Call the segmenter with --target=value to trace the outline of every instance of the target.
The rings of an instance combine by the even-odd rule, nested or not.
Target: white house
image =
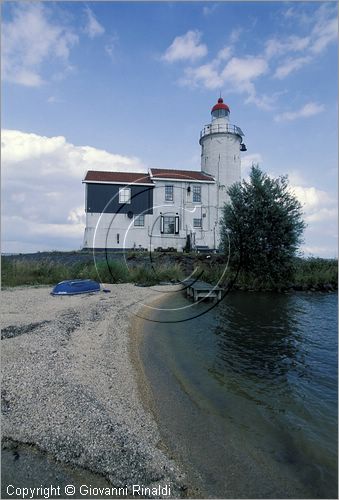
[[[172,248],[181,251],[188,245],[194,249],[217,249],[220,241],[219,230],[222,208],[227,199],[226,189],[241,178],[241,166],[240,151],[246,151],[246,146],[242,143],[243,133],[240,128],[229,123],[230,108],[220,98],[211,110],[212,122],[204,127],[200,135],[201,155],[201,169],[196,171],[152,168],[148,173],[88,171],[83,181],[86,187],[86,225],[83,248],[108,249],[124,249],[143,248],[151,250]]]

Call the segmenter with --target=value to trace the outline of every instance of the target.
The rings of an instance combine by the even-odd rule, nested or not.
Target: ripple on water
[[[203,476],[208,463],[215,461],[215,471],[223,466],[228,471],[229,454],[216,453],[212,443],[217,441],[225,447],[231,442],[241,442],[258,477],[263,472],[257,467],[261,459],[267,470],[275,464],[284,465],[284,481],[292,487],[289,495],[312,498],[337,496],[337,296],[333,294],[299,294],[231,293],[221,305],[195,320],[170,326],[158,325],[155,331],[148,327],[150,340],[145,343],[145,352],[152,345],[152,354],[161,366],[158,376],[167,365],[167,384],[171,382],[170,373],[174,374],[173,383],[179,382],[181,389],[199,407],[199,416],[188,418],[190,439],[197,439],[192,429],[205,421],[207,432],[204,460],[195,456],[195,462]],[[249,496],[264,495],[265,488],[263,484],[244,492]],[[147,372],[157,395],[157,381],[152,379],[152,361]],[[271,495],[279,495],[278,479],[272,479],[277,489],[267,489]],[[238,467],[238,483],[244,482],[244,470]],[[191,456],[194,446],[188,441]],[[224,483],[220,483],[219,492],[223,491]],[[193,415],[192,406],[186,409]],[[219,418],[225,423],[219,425]],[[176,423],[166,422],[170,426]]]

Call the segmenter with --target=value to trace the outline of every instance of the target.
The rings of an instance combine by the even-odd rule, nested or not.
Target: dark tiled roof
[[[87,172],[84,182],[93,182],[118,183],[127,184],[131,183],[142,184],[153,184],[153,183],[149,175],[145,173],[121,172],[117,172],[97,171],[91,170]]]
[[[214,178],[206,173],[199,171],[182,170],[166,169],[160,169],[154,168],[150,170],[151,176],[157,179],[165,178],[166,179],[173,179],[185,181],[205,181],[214,182]]]

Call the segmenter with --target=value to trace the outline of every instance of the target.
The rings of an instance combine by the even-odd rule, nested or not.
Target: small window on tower
[[[193,227],[196,228],[201,228],[202,226],[202,219],[200,218],[194,218],[193,221]]]
[[[201,201],[201,187],[200,185],[197,185],[193,186],[193,202],[196,203],[200,203]]]
[[[141,227],[143,227],[145,224],[145,217],[144,215],[141,215],[137,216],[134,220],[134,226]]]
[[[119,203],[130,204],[131,202],[131,189],[129,188],[122,188],[120,189],[119,190]]]
[[[173,201],[173,186],[171,185],[166,185],[165,188],[165,201]]]

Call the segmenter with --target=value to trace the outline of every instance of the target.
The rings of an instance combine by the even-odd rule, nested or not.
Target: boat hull
[[[100,284],[93,280],[87,279],[89,280],[69,280],[63,281],[57,284],[52,290],[51,295],[75,295],[87,293],[94,293],[100,291]]]

